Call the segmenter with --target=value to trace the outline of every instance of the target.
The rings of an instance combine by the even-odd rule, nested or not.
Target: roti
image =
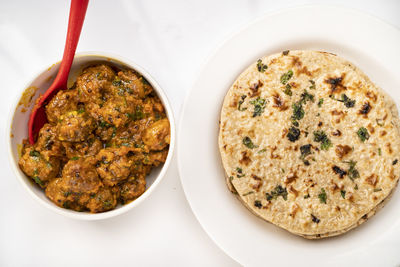
[[[350,62],[331,53],[315,51],[283,51],[260,59],[245,70],[237,79],[229,90],[224,100],[221,112],[219,138],[219,149],[229,188],[251,212],[263,219],[297,235],[312,239],[338,235],[356,227],[375,214],[389,199],[398,182],[400,167],[400,136],[398,111],[392,99],[371,81],[363,72]]]

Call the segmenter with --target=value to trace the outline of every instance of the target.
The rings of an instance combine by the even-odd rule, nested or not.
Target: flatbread
[[[387,201],[398,183],[400,167],[400,136],[398,111],[392,99],[372,82],[367,76],[351,63],[333,54],[315,51],[287,51],[262,58],[245,70],[234,83],[226,95],[221,112],[219,142],[219,147],[229,189],[235,194],[248,209],[261,218],[293,233],[311,239],[338,235],[356,227],[375,214]]]

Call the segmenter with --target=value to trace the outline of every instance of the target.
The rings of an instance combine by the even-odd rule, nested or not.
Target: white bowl
[[[12,166],[17,178],[29,194],[42,205],[51,210],[57,213],[71,218],[85,220],[98,220],[113,217],[123,213],[133,208],[149,197],[164,176],[171,161],[173,155],[175,143],[175,125],[172,110],[165,94],[156,81],[140,66],[118,56],[94,52],[76,54],[70,72],[68,85],[72,84],[85,66],[98,62],[104,62],[115,66],[133,69],[143,75],[152,86],[163,104],[170,123],[170,129],[171,139],[168,156],[164,164],[160,167],[153,169],[150,175],[146,178],[147,184],[147,189],[139,198],[125,205],[119,205],[114,209],[106,212],[93,214],[86,212],[79,212],[58,207],[45,196],[44,190],[40,188],[29,178],[21,171],[18,165],[18,160],[20,156],[18,151],[22,148],[22,141],[28,137],[28,121],[34,101],[41,94],[43,94],[53,81],[58,71],[60,62],[55,63],[41,72],[30,82],[23,88],[12,106],[6,136],[9,149],[9,158]],[[33,87],[38,88],[32,99],[30,106],[25,108],[24,105],[19,105],[20,100],[25,90]]]

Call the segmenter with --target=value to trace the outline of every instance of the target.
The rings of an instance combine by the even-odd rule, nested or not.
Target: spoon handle
[[[61,89],[67,89],[67,83],[70,70],[75,54],[76,49],[79,39],[85,16],[89,0],[71,0],[71,3],[69,19],[67,35],[63,57],[56,78],[47,90],[34,106],[28,122],[28,135],[30,144],[34,144],[39,131],[47,121],[45,110],[43,106]]]
[[[54,82],[55,86],[63,89],[67,89],[67,83],[68,77],[73,60],[80,35],[86,12],[89,0],[72,0],[71,3],[69,19],[67,35],[64,51],[63,58],[60,65],[60,68]]]

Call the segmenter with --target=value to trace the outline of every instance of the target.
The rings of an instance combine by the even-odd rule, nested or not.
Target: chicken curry
[[[118,70],[104,63],[84,69],[71,89],[59,91],[46,106],[46,113],[48,121],[39,132],[36,143],[32,146],[25,140],[19,164],[22,171],[44,189],[47,197],[58,206],[78,211],[88,211],[92,213],[104,212],[114,208],[119,204],[125,204],[139,197],[146,189],[146,177],[153,168],[165,162],[168,152],[170,140],[170,126],[163,105],[150,84],[138,73],[130,69]]]

